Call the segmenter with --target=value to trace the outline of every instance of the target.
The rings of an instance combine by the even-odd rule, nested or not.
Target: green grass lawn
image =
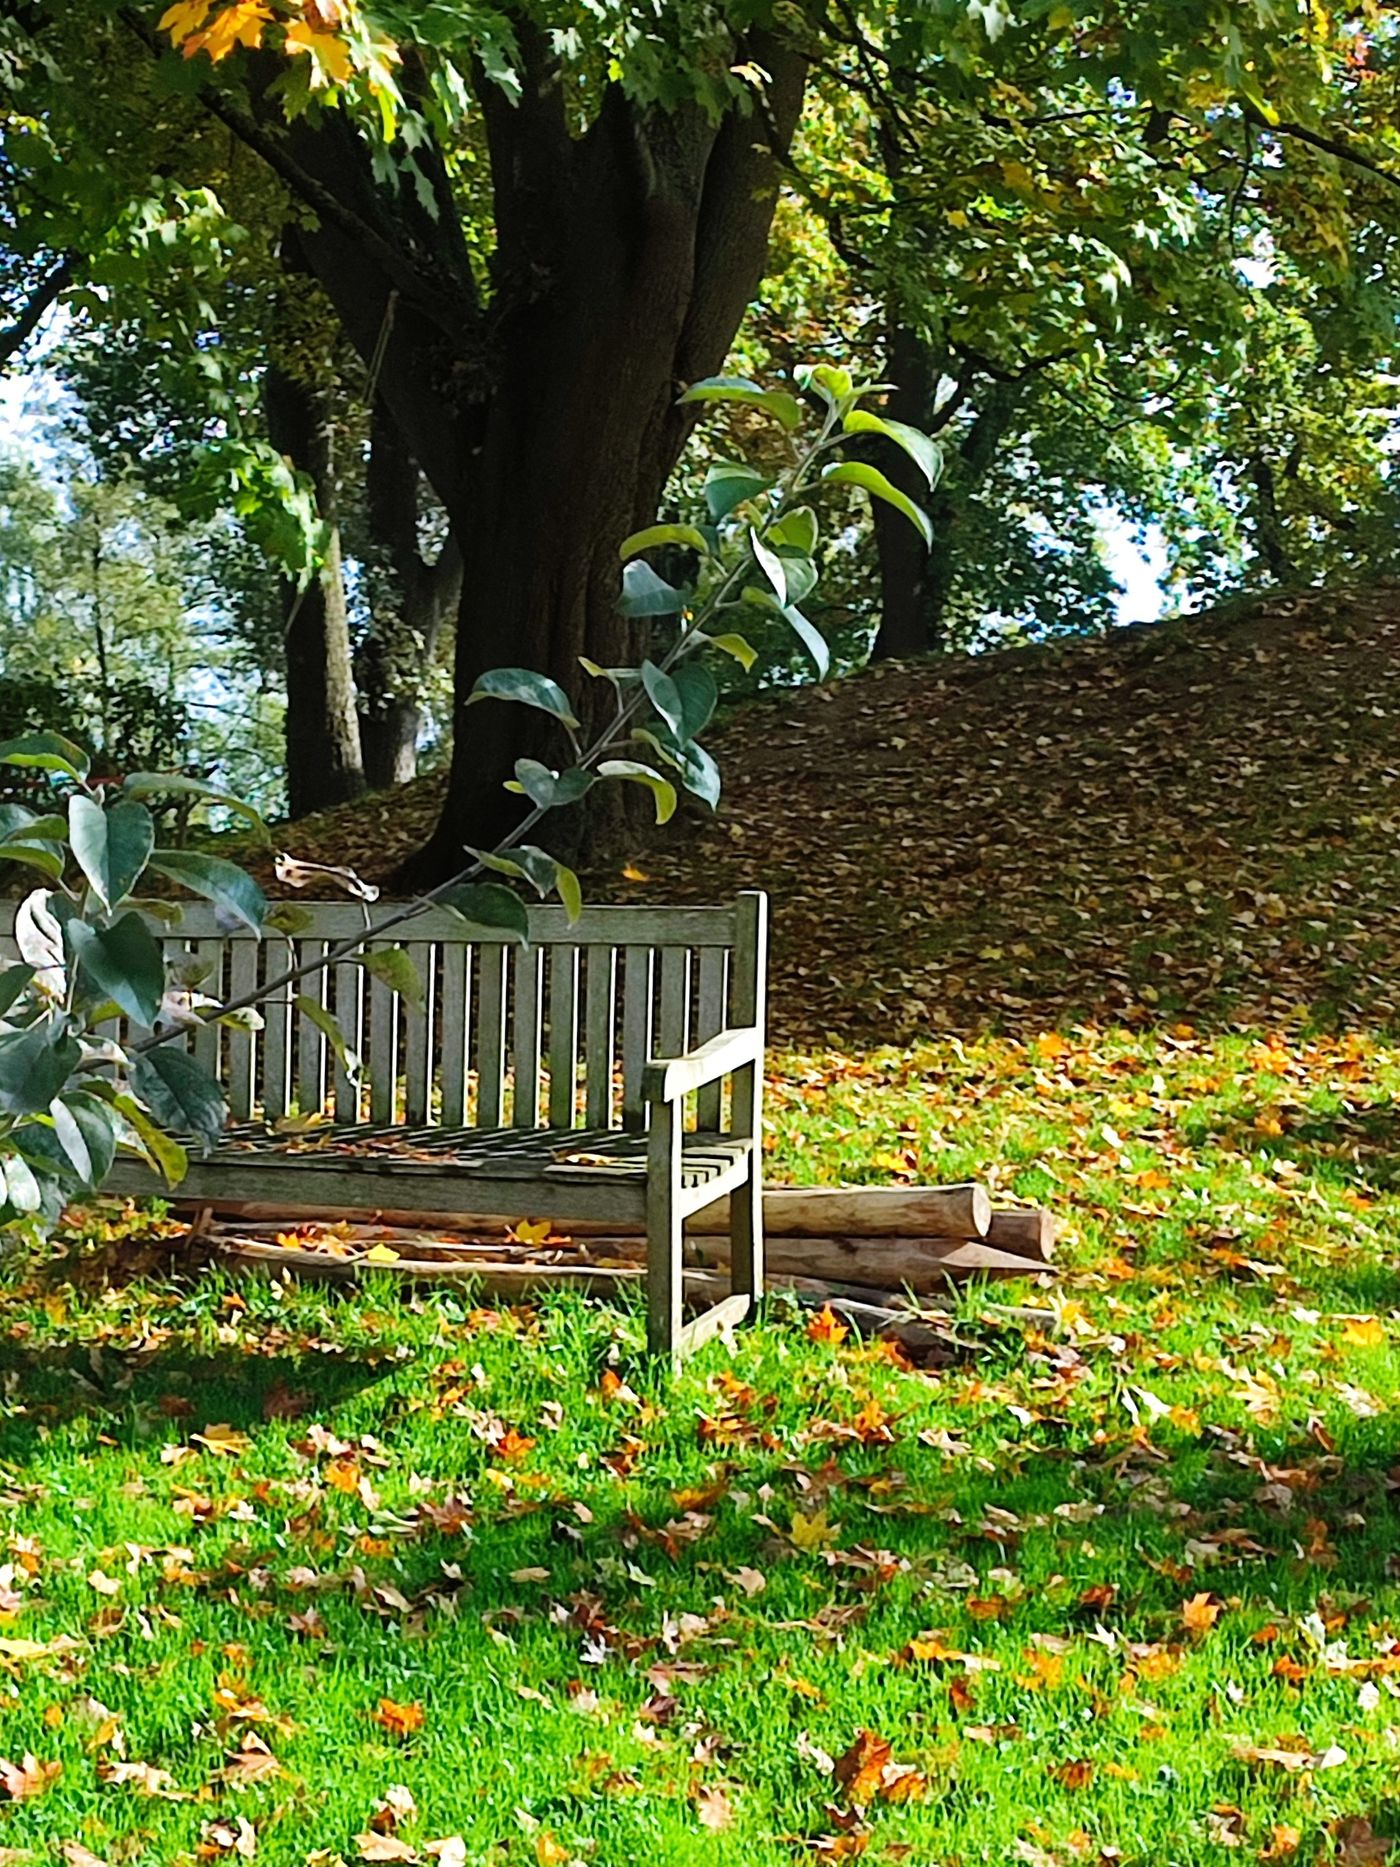
[[[398,1297],[387,1281],[352,1296],[163,1270],[96,1223],[41,1271],[13,1270],[0,1346],[0,1757],[0,1847],[76,1866],[253,1858],[269,1867],[370,1859],[605,1867],[691,1862],[763,1867],[813,1856],[946,1864],[1377,1860],[1400,1827],[1400,1462],[1396,1341],[1400,1048],[1369,1040],[1210,1036],[1166,1025],[1152,1031],[774,1059],[772,1172],[802,1182],[991,1175],[1001,1191],[1044,1199],[1067,1220],[1066,1273],[1052,1293],[1005,1285],[985,1296],[1060,1306],[1055,1329],[995,1321],[975,1291],[959,1305],[957,1359],[933,1373],[906,1369],[880,1344],[811,1339],[807,1319],[774,1300],[763,1325],[711,1346],[671,1385],[646,1370],[638,1315],[564,1298],[514,1313],[476,1312],[460,1294]]]

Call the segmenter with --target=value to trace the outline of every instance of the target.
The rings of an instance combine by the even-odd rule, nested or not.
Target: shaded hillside
[[[865,1044],[998,1029],[1026,1034],[1071,1021],[1188,1024],[1392,1021],[1397,1001],[1400,804],[1400,589],[1294,597],[1097,641],[919,666],[882,666],[835,687],[808,688],[747,707],[714,741],[727,786],[721,815],[665,832],[623,864],[589,878],[592,899],[721,899],[746,886],[766,886],[774,901],[773,1029],[780,1041]],[[432,781],[288,831],[295,853],[380,875],[430,824],[437,804]]]

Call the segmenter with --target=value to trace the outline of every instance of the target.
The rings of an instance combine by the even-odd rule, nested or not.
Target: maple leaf
[[[60,1853],[67,1867],[110,1867],[108,1863],[88,1849],[84,1844],[72,1839],[61,1844]]]
[[[1395,1844],[1391,1839],[1375,1834],[1370,1821],[1360,1816],[1350,1816],[1342,1819],[1334,1824],[1331,1831],[1336,1843],[1335,1860],[1342,1867],[1360,1867],[1383,1860],[1390,1854]]]
[[[892,1759],[892,1744],[869,1729],[861,1729],[847,1751],[836,1759],[834,1772],[837,1780],[846,1790],[850,1801],[858,1807],[865,1807],[878,1798],[883,1781],[884,1771]]]
[[[189,59],[202,51],[207,53],[212,62],[217,63],[227,57],[240,45],[255,51],[261,43],[264,27],[272,21],[273,15],[263,0],[233,0],[206,26],[183,40],[183,55]]]
[[[173,46],[179,45],[202,26],[211,9],[214,0],[176,0],[159,19],[159,29],[168,33]]]
[[[1301,1843],[1301,1831],[1290,1824],[1278,1823],[1271,1828],[1269,1844],[1258,1855],[1260,1861],[1287,1861],[1295,1855]]]
[[[571,1850],[561,1844],[549,1829],[541,1829],[535,1836],[534,1850],[538,1867],[560,1867],[571,1858]]]
[[[694,1798],[698,1822],[702,1827],[715,1831],[725,1830],[733,1826],[735,1819],[735,1812],[724,1785],[719,1785],[702,1786],[696,1793]]]
[[[827,1512],[824,1508],[808,1516],[793,1510],[788,1534],[794,1547],[808,1553],[816,1552],[835,1543],[837,1535],[837,1527],[830,1524]]]
[[[1385,1345],[1385,1328],[1380,1319],[1374,1316],[1350,1318],[1343,1325],[1342,1339],[1349,1347],[1372,1348]]]
[[[26,1752],[18,1765],[0,1757],[0,1790],[9,1801],[30,1800],[44,1793],[62,1772],[62,1762],[40,1763],[32,1753]]]
[[[367,1862],[390,1863],[396,1862],[413,1863],[421,1859],[418,1850],[395,1835],[371,1830],[355,1836],[355,1844],[359,1860]]]
[[[386,1697],[380,1699],[372,1716],[375,1721],[397,1738],[403,1739],[422,1728],[425,1721],[424,1707],[416,1703],[401,1704]]]
[[[806,1329],[807,1337],[814,1342],[838,1345],[849,1336],[849,1326],[837,1317],[827,1303],[809,1319]]]
[[[1051,1768],[1051,1773],[1055,1780],[1068,1789],[1077,1790],[1087,1787],[1092,1780],[1095,1773],[1095,1767],[1092,1761],[1087,1759],[1076,1759]]]
[[[1201,1637],[1215,1625],[1222,1611],[1222,1605],[1214,1600],[1210,1593],[1205,1591],[1197,1593],[1183,1604],[1181,1611],[1182,1624],[1195,1639]]]

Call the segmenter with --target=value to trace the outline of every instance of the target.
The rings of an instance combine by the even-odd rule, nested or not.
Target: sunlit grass
[[[24,1756],[62,1768],[39,1793],[0,1808],[0,1844],[48,1857],[66,1841],[114,1863],[237,1858],[240,1844],[268,1864],[359,1858],[381,1798],[401,1784],[417,1806],[393,1837],[426,1861],[429,1842],[462,1839],[447,1861],[780,1863],[810,1849],[930,1862],[1331,1858],[1349,1817],[1400,1833],[1396,1546],[1395,1117],[1400,1051],[1372,1039],[1197,1035],[1184,1028],[778,1060],[770,1100],[772,1173],[795,1180],[991,1177],[1000,1192],[1047,1200],[1066,1220],[1062,1279],[986,1293],[1059,1311],[1053,1326],[990,1320],[978,1292],[955,1304],[961,1352],[940,1372],[907,1371],[879,1345],[810,1342],[803,1318],[775,1300],[763,1325],[710,1348],[672,1385],[646,1368],[638,1315],[563,1297],[518,1315],[474,1311],[460,1294],[404,1298],[386,1281],[348,1297],[219,1275],[114,1277],[125,1247],[13,1270],[6,1299],[0,1487],[7,1543],[0,1750],[25,1788]]]

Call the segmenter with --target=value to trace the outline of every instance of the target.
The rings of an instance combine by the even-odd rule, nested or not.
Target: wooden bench
[[[382,944],[403,944],[423,991],[404,995],[351,959],[286,989],[263,1006],[259,1032],[207,1027],[181,1039],[225,1085],[231,1124],[212,1157],[192,1156],[182,1198],[285,1201],[289,1207],[486,1211],[559,1221],[644,1220],[648,1242],[648,1346],[676,1360],[748,1312],[762,1291],[761,1118],[766,962],[766,896],[747,892],[729,908],[596,907],[570,926],[561,907],[531,909],[529,946],[511,945],[445,911],[424,913]],[[296,903],[310,918],[294,935],[225,933],[205,904],[188,905],[177,928],[162,935],[168,956],[189,956],[208,969],[197,989],[224,1000],[363,930],[365,911],[352,905]],[[682,1227],[686,1217],[730,1195],[731,1295],[682,1327]],[[355,1071],[294,997],[299,990],[332,1014],[364,1069]],[[147,1196],[161,1189],[143,1162],[122,1159],[110,1183],[114,1190]],[[327,1118],[304,1126],[295,1115]]]

